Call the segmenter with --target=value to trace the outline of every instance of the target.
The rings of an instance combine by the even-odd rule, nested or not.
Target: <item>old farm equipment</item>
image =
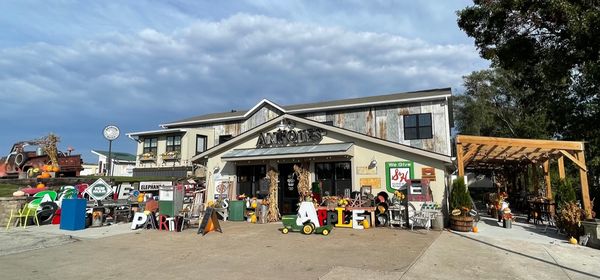
[[[56,177],[72,177],[79,176],[81,170],[83,170],[81,156],[79,155],[70,155],[71,151],[65,154],[57,149],[57,144],[60,138],[53,134],[49,134],[48,136],[38,139],[19,142],[15,143],[7,156],[0,158],[0,178],[25,178],[30,177],[38,172],[31,172],[45,169],[50,172],[54,172]]]

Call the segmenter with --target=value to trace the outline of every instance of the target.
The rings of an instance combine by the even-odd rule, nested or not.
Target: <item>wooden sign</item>
[[[421,178],[424,179],[428,179],[431,181],[435,181],[436,177],[435,170],[435,168],[429,167],[423,167],[421,171],[422,171]]]
[[[376,175],[377,173],[377,167],[370,168],[367,166],[357,166],[356,169],[358,175]]]
[[[381,179],[379,178],[360,178],[360,186],[369,186],[373,189],[377,189],[381,188]]]
[[[204,235],[209,232],[214,231],[218,231],[222,233],[222,229],[221,228],[214,208],[212,207],[207,207],[201,223],[200,224],[197,234],[203,233],[201,234]]]

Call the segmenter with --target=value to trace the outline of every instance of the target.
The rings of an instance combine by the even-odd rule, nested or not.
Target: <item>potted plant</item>
[[[149,153],[144,153],[137,156],[140,158],[140,161],[151,161],[155,160],[156,157],[154,153],[148,152]]]
[[[161,156],[163,160],[170,160],[179,159],[179,152],[177,151],[171,151],[163,153],[162,152]]]
[[[450,226],[452,230],[464,232],[468,232],[472,230],[473,224],[473,218],[470,214],[471,206],[471,200],[466,188],[463,177],[460,177],[453,181],[452,188],[450,195],[450,207],[452,210],[450,217]]]

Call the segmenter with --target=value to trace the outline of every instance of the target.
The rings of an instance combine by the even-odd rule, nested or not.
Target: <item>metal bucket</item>
[[[42,147],[38,147],[36,150],[36,154],[37,156],[41,156],[45,154],[43,149]]]

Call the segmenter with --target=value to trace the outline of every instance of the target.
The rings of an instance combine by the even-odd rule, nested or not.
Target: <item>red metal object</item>
[[[50,163],[50,157],[45,154],[39,154],[35,151],[25,151],[25,146],[37,146],[41,145],[41,140],[33,140],[31,141],[25,141],[14,144],[9,154],[5,157],[0,158],[0,178],[5,177],[14,177],[12,178],[25,177],[22,174],[26,173],[29,169],[36,168],[42,168],[42,166]],[[83,168],[82,166],[83,162],[80,155],[70,155],[59,152],[57,156],[60,171],[56,173],[56,177],[74,177],[79,176]]]

